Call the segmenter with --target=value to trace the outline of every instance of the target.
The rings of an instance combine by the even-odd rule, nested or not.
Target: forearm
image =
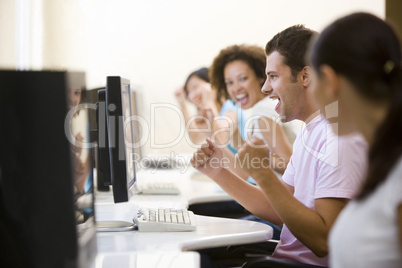
[[[199,145],[203,143],[203,141],[204,143],[206,138],[211,136],[211,125],[207,122],[206,118],[204,121],[205,123],[200,124],[195,117],[191,117],[186,105],[185,104],[183,108],[182,106],[182,110],[185,120],[185,126],[188,133],[190,139],[193,144]]]
[[[222,150],[222,151],[227,163],[227,168],[233,173],[244,180],[247,180],[249,176],[247,174],[241,167],[242,166],[238,163],[235,163],[236,159],[235,160],[235,156],[227,147]]]
[[[224,115],[219,117],[219,113],[215,110],[216,111],[213,111],[214,118],[212,121],[212,134],[211,138],[216,141],[217,144],[233,144],[233,141],[232,141],[234,133],[237,131],[237,117],[235,112],[233,111],[229,111]]]
[[[271,176],[264,179],[261,178],[262,174],[258,175],[253,175],[271,205],[278,215],[281,220],[285,223],[287,227],[298,240],[320,257],[326,256],[328,252],[327,239],[328,234],[333,222],[325,222],[322,216],[315,211],[307,207],[296,199],[283,184],[280,180]]]
[[[285,174],[284,173],[288,164],[289,160],[287,160],[283,157],[276,154],[271,154],[270,157],[270,167],[277,172],[281,174]]]
[[[190,139],[193,144],[198,145],[199,145],[206,141],[204,140],[210,136],[210,132],[206,131],[203,130],[205,129],[193,129],[189,128],[188,131],[189,137]]]
[[[292,149],[289,142],[288,141],[286,136],[285,136],[283,132],[282,135],[277,135],[276,140],[276,142],[274,142],[270,143],[274,146],[269,145],[272,152],[281,157],[288,163],[292,154]]]
[[[189,114],[188,108],[186,102],[187,101],[179,101],[180,108],[182,112],[185,119],[185,123],[187,123],[190,117],[190,112]]]
[[[264,194],[258,186],[252,185],[229,170],[224,168],[220,168],[222,169],[211,177],[223,190],[231,196],[245,208],[250,212],[255,215],[263,219],[271,222],[276,224],[280,224],[282,223],[280,219],[266,198]]]
[[[211,139],[215,140],[215,141],[218,145],[229,144],[230,144],[231,135],[231,131],[228,123],[221,119],[214,119],[212,123],[212,132]]]
[[[284,131],[281,126],[274,121],[270,119],[266,118],[260,118],[259,123],[259,127],[263,128],[266,123],[270,126],[271,131],[261,133],[267,142],[270,149],[276,156],[271,163],[273,169],[279,173],[283,174],[289,161],[292,154],[292,149],[289,141]]]

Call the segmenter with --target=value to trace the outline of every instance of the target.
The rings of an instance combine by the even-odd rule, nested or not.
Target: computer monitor
[[[139,104],[141,101],[140,97],[138,92],[134,90],[131,90],[131,104],[133,115],[134,115],[131,121],[133,128],[133,136],[134,140],[133,143],[135,151],[135,157],[137,170],[137,172],[140,167],[139,163],[143,158],[143,152],[142,148],[143,136],[147,132],[142,128],[144,127],[140,121],[141,118],[139,113],[140,109]]]
[[[85,73],[79,73],[48,71],[14,71],[0,70],[0,77],[0,233],[2,254],[6,249],[7,255],[2,255],[1,261],[8,263],[11,267],[15,264],[24,267],[89,267],[94,260],[96,253],[96,237],[94,219],[91,158],[86,141],[87,133],[85,109],[78,111],[69,110],[67,106],[78,106],[79,92],[85,89]]]
[[[112,183],[110,165],[109,143],[108,138],[107,120],[106,109],[106,89],[99,89],[97,92],[98,96],[98,100],[96,104],[97,140],[97,160],[98,158],[97,167],[97,191],[109,191],[109,187]]]
[[[89,122],[91,141],[93,142],[92,153],[93,159],[97,172],[95,178],[94,185],[98,191],[110,191],[111,179],[110,177],[108,145],[106,126],[107,125],[105,113],[105,103],[106,99],[105,87],[98,87],[83,91],[83,97],[85,97],[85,102],[90,108],[88,111]],[[102,164],[98,164],[101,160]],[[99,131],[97,130],[99,125]]]
[[[108,136],[109,148],[110,168],[112,183],[113,197],[115,203],[124,202],[128,201],[131,196],[135,194],[135,183],[136,179],[134,142],[134,126],[132,121],[133,113],[131,94],[130,81],[118,76],[107,76],[106,87],[106,113]]]

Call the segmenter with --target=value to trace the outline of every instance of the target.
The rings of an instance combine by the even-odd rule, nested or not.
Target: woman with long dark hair
[[[186,125],[191,141],[195,144],[201,144],[208,137],[214,136],[219,144],[226,144],[228,149],[235,154],[242,143],[242,137],[245,127],[246,117],[242,109],[226,96],[221,96],[215,89],[211,87],[208,68],[204,67],[191,73],[187,78],[184,85],[175,92],[175,96],[179,104],[185,118]],[[198,111],[198,116],[194,118],[191,117],[186,104],[187,99],[191,103],[195,105]],[[224,116],[226,120],[219,120],[219,116]]]
[[[314,70],[315,82],[312,92],[321,109],[338,99],[338,134],[343,135],[356,131],[361,132],[369,144],[368,167],[365,182],[356,198],[347,205],[338,218],[331,232],[329,242],[331,267],[402,267],[402,84],[401,47],[397,37],[391,26],[381,19],[366,13],[355,13],[342,18],[329,25],[320,35],[312,47],[310,53],[310,59]]]

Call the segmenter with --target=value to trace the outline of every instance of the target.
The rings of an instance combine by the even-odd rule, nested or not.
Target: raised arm
[[[199,150],[194,155],[191,161],[192,165],[198,170],[209,176],[213,180],[238,202],[244,207],[252,213],[257,216],[275,223],[281,223],[280,219],[273,209],[261,190],[257,187],[247,182],[232,172],[228,169],[227,162],[221,149],[219,149],[215,143],[207,139],[207,144],[203,144]]]
[[[267,143],[273,154],[272,156],[276,160],[271,161],[273,169],[279,173],[283,174],[289,161],[292,154],[292,150],[291,145],[282,127],[272,119],[265,117],[260,117],[258,120],[259,129],[263,131],[261,131],[262,136]]]
[[[241,162],[246,156],[250,159],[254,159],[254,164],[259,162],[255,159],[260,159],[260,167],[256,166],[248,168],[247,171],[256,181],[270,204],[282,222],[284,222],[295,237],[319,257],[325,257],[328,253],[327,238],[330,230],[336,218],[342,209],[347,204],[347,199],[327,198],[315,199],[314,204],[314,209],[310,209],[296,199],[282,181],[278,180],[266,165],[269,165],[269,158],[265,157],[267,152],[258,147],[262,146],[265,143],[261,140],[254,138],[250,141],[250,144],[246,144],[239,150],[238,157]]]
[[[202,144],[208,136],[210,138],[212,128],[210,123],[209,125],[208,120],[201,115],[194,117],[191,116],[189,111],[185,93],[183,87],[179,87],[175,92],[176,99],[180,106],[182,112],[185,119],[185,126],[191,140],[194,144]]]
[[[212,121],[212,132],[211,139],[215,141],[218,144],[231,144],[233,145],[234,134],[238,131],[237,122],[237,116],[235,112],[236,111],[230,110],[223,115],[221,116],[215,116]]]

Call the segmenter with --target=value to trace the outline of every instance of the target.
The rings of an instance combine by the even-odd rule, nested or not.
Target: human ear
[[[303,85],[306,89],[309,85],[311,80],[310,81],[311,77],[310,75],[311,71],[311,68],[309,66],[305,66],[302,70],[301,72],[302,76],[302,79]]]
[[[319,74],[321,76],[322,84],[324,92],[329,100],[334,101],[338,99],[339,95],[340,83],[339,76],[331,66],[325,64],[320,67]]]

